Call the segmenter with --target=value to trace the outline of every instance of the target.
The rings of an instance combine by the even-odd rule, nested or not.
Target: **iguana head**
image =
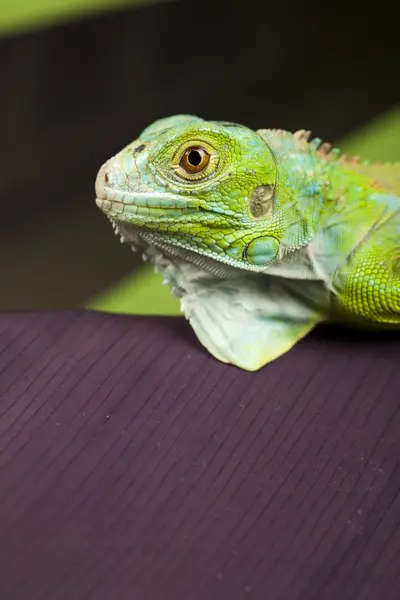
[[[310,199],[317,192],[314,178],[307,179],[312,157],[307,154],[298,162],[296,153],[303,152],[303,141],[289,133],[266,130],[255,132],[243,126],[225,122],[208,122],[193,116],[182,115],[156,121],[135,140],[102,166],[96,180],[96,203],[111,221],[122,241],[143,248],[144,254],[164,276],[164,280],[181,299],[181,307],[201,342],[220,360],[253,370],[282,354],[311,328],[319,317],[314,310],[303,307],[296,298],[292,298],[282,277],[267,277],[259,275],[287,253],[305,245],[309,239],[310,225],[315,217]]]
[[[267,264],[276,257],[279,251],[279,223],[271,217],[267,232],[266,217],[273,214],[278,182],[278,171],[274,153],[260,135],[243,126],[221,122],[208,122],[196,117],[183,115],[159,120],[143,131],[140,137],[104,164],[98,174],[96,182],[97,205],[115,223],[133,226],[152,239],[193,251],[233,266],[249,269]]]

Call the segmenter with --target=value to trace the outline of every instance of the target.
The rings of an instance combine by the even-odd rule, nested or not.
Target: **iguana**
[[[142,249],[144,259],[151,259],[181,301],[181,307],[201,343],[218,359],[253,372],[285,353],[317,324],[324,321],[336,321],[363,327],[397,327],[400,323],[400,164],[371,164],[347,157],[304,130],[294,133],[273,129],[253,130],[231,122],[209,121],[190,115],[178,115],[158,120],[144,130],[141,135],[102,166],[96,178],[96,204],[110,220],[117,234],[134,249]]]

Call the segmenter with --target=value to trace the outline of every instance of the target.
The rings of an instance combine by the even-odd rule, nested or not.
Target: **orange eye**
[[[209,163],[210,159],[210,155],[207,151],[202,148],[197,146],[193,146],[186,149],[179,163],[181,167],[186,173],[191,174],[196,174],[202,172],[206,168]]]

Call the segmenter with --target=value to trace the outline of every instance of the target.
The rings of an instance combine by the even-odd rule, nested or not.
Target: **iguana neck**
[[[278,131],[263,132],[263,136],[274,152],[279,168],[280,178],[285,184],[297,190],[298,205],[294,207],[305,219],[308,228],[302,239],[298,240],[299,246],[305,250],[317,278],[324,279],[330,286],[336,272],[344,267],[353,253],[373,230],[383,226],[400,211],[400,205],[397,193],[398,173],[397,166],[370,164],[366,161],[362,162],[357,158],[349,158],[317,139],[308,141],[309,135],[307,131],[294,134]],[[279,263],[272,268],[280,276],[283,272],[290,277],[292,272],[298,271],[300,262],[296,259],[290,263],[286,259],[284,272]],[[305,276],[310,279],[310,269]],[[289,248],[288,255],[293,251]],[[297,258],[298,253],[292,255]]]
[[[314,233],[324,227],[330,225],[330,220],[350,211],[362,211],[364,223],[368,222],[368,215],[364,213],[373,205],[379,206],[379,196],[388,192],[394,178],[393,174],[399,172],[391,165],[371,165],[366,161],[361,163],[357,157],[349,158],[337,149],[317,138],[310,139],[310,132],[300,131],[293,134],[278,130],[264,130],[260,132],[274,153],[278,167],[280,186],[279,193],[282,205],[295,199],[294,208],[307,222],[309,230]],[[388,179],[388,187],[377,181],[376,173],[380,180]],[[285,188],[290,190],[290,196],[285,196]],[[370,214],[372,221],[374,215]]]
[[[285,249],[284,254],[297,250],[307,245],[313,238],[319,227],[321,215],[325,205],[330,201],[334,193],[331,183],[331,175],[339,161],[339,152],[317,138],[309,141],[309,132],[301,131],[294,134],[279,130],[259,130],[258,132],[263,138],[273,153],[277,166],[276,204],[275,209],[278,214],[282,213],[282,218],[288,225],[286,239],[281,241]]]

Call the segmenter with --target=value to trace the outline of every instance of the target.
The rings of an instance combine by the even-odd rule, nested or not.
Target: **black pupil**
[[[196,167],[197,166],[201,163],[202,157],[199,151],[195,150],[192,150],[189,152],[188,159],[189,164]]]

